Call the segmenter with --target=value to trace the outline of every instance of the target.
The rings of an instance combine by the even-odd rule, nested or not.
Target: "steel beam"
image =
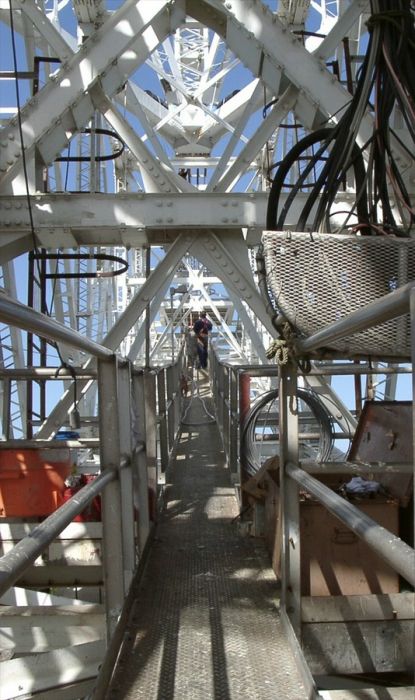
[[[206,233],[201,241],[196,240],[192,247],[197,258],[221,279],[227,288],[240,298],[244,300],[271,335],[276,334],[270,319],[267,313],[262,298],[255,285],[247,253],[247,249],[241,234],[239,236],[232,232],[228,231],[227,235],[220,238],[212,233]]]
[[[79,349],[85,351],[94,356],[102,359],[111,357],[114,353],[107,348],[83,336],[76,331],[55,321],[49,317],[34,310],[2,294],[0,297],[0,321],[26,330],[35,332],[42,337],[52,341],[62,342]]]
[[[128,591],[129,577],[125,578],[126,561],[129,557],[125,549],[123,523],[122,502],[120,482],[118,478],[108,485],[102,495],[103,553],[103,565],[105,588],[105,597],[107,632],[107,643],[111,639],[117,624]],[[118,363],[116,357],[111,361],[98,361],[98,406],[100,437],[100,457],[104,476],[109,470],[118,472],[120,459],[120,418],[119,414],[117,376]]]
[[[283,93],[277,103],[269,112],[247,144],[244,147],[234,162],[224,175],[220,179],[213,189],[217,192],[227,192],[232,190],[238,180],[246,171],[249,165],[256,157],[261,149],[274,132],[276,124],[280,123],[286,116],[289,111],[293,109],[298,95],[298,89],[291,85]]]
[[[163,259],[134,297],[125,311],[116,322],[103,340],[103,345],[115,351],[145,310],[150,299],[155,296],[167,277],[172,274],[193,241],[193,237],[182,234],[172,244]],[[37,434],[37,438],[48,438],[62,425],[72,404],[72,391],[67,391],[50,413],[47,419],[41,427]],[[78,392],[80,396],[87,391],[90,385],[87,381],[82,380],[77,383]],[[86,364],[85,369],[91,366],[91,361]]]
[[[141,450],[133,453],[134,485],[134,501],[138,516],[138,532],[139,554],[142,557],[150,532],[147,462],[147,448],[145,451]],[[133,430],[134,438],[137,442],[145,442],[146,438],[145,415],[145,401],[144,372],[133,373],[132,384],[132,390],[133,400],[132,400],[134,420]]]
[[[286,465],[293,460],[298,461],[299,449],[298,432],[297,372],[294,363],[289,363],[281,367],[279,387],[279,406],[280,446],[280,497],[282,510],[280,527],[281,531],[281,564],[282,586],[282,603],[298,639],[301,635],[301,558],[299,490],[296,483],[287,478]]]
[[[94,33],[68,61],[47,85],[29,103],[22,112],[22,127],[26,157],[30,159],[35,147],[45,163],[50,163],[67,142],[69,134],[85,126],[95,109],[91,91],[96,83],[109,95],[113,95],[124,83],[127,76],[141,64],[169,31],[174,31],[174,17],[179,23],[182,18],[180,11],[171,13],[168,0],[152,0],[151,4],[144,0],[128,0]],[[22,165],[22,156],[18,125],[15,119],[4,129],[3,136],[6,146],[2,149],[0,165],[0,182],[3,187],[12,185],[13,179],[19,175]],[[48,114],[48,122],[44,118],[44,113]],[[157,26],[158,22],[163,23],[163,28]]]

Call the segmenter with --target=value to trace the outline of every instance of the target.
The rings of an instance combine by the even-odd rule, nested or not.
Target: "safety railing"
[[[179,425],[181,410],[180,378],[184,360],[180,352],[174,365],[154,368],[137,368],[104,346],[87,339],[75,331],[0,294],[0,320],[89,353],[96,361],[96,367],[61,368],[57,377],[56,368],[1,369],[0,382],[55,381],[65,379],[97,380],[98,389],[98,438],[63,441],[53,439],[7,440],[10,433],[7,421],[10,416],[7,406],[8,392],[3,392],[3,438],[0,449],[62,449],[88,447],[99,451],[100,474],[31,530],[30,534],[0,558],[0,594],[9,589],[53,541],[97,496],[101,496],[103,586],[107,625],[107,643],[112,639],[135,573],[145,551],[153,525],[157,518],[157,503],[165,471]],[[56,424],[55,433],[62,426]]]
[[[217,414],[230,469],[235,481],[241,485],[245,479],[243,446],[241,440],[243,419],[249,405],[247,377],[259,376],[278,377],[279,411],[278,441],[279,445],[279,488],[282,515],[281,568],[282,601],[284,610],[298,638],[301,638],[301,551],[299,490],[307,492],[362,540],[395,571],[399,573],[410,585],[415,586],[415,551],[411,546],[319,481],[312,474],[342,472],[353,476],[379,473],[386,465],[372,464],[361,465],[361,471],[356,463],[338,462],[334,465],[300,461],[299,452],[298,379],[300,371],[294,359],[280,366],[245,367],[231,366],[215,355],[212,359],[213,371],[213,387]],[[341,320],[307,339],[298,341],[295,349],[297,357],[309,359],[310,353],[326,346],[335,338],[347,336],[405,313],[411,312],[412,338],[412,366],[415,353],[415,284],[411,283]],[[332,365],[311,367],[310,377],[348,373],[352,374],[365,373],[369,375],[378,371],[367,363],[345,366],[338,363]],[[414,473],[413,465],[401,464],[387,464],[388,473]],[[407,371],[406,368],[385,368],[383,372]]]

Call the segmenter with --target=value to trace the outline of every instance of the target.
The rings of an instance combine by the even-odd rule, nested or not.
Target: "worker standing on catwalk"
[[[195,322],[193,328],[195,334],[198,342],[197,347],[199,362],[201,368],[205,369],[207,368],[208,350],[208,335],[212,328],[212,323],[207,318],[206,311],[201,311],[198,318]]]

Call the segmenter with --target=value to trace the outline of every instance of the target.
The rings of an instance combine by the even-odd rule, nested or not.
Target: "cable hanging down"
[[[415,63],[415,29],[410,0],[371,0],[371,17],[368,21],[369,42],[353,94],[336,126],[320,129],[306,136],[291,149],[280,164],[273,181],[268,202],[267,230],[282,230],[289,210],[297,194],[309,188],[308,177],[313,170],[318,171],[293,230],[300,231],[332,232],[331,209],[337,195],[344,185],[348,171],[353,167],[355,179],[355,201],[345,221],[338,232],[348,229],[355,233],[378,235],[392,234],[406,237],[415,220],[415,206],[410,197],[401,165],[402,159],[396,153],[397,147],[408,156],[408,162],[412,162],[415,143],[415,82],[413,78],[413,67]],[[290,170],[313,146],[317,146],[316,152],[307,157],[308,163],[293,186],[284,182]],[[373,113],[373,131],[371,137],[360,148],[356,143],[362,121],[369,113]],[[404,144],[394,129],[393,120],[396,113],[402,114],[411,144]],[[281,193],[289,188],[285,205],[280,207]],[[356,216],[357,222],[349,223],[352,213]]]

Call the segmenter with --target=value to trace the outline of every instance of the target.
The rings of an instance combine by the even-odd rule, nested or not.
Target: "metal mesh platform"
[[[231,485],[217,425],[206,414],[201,400],[197,396],[192,401],[167,480],[164,508],[144,575],[136,585],[135,601],[118,665],[106,697],[111,699],[180,700],[238,700],[242,698],[300,700],[307,697],[279,620],[277,583],[260,541],[240,535],[235,521],[238,511],[234,490]],[[211,414],[212,406],[208,398],[205,404]]]
[[[415,240],[408,238],[280,232],[264,232],[263,239],[267,279],[276,306],[301,333],[307,337],[356,310],[378,299],[415,278]],[[358,354],[391,357],[410,357],[410,333],[409,316],[407,315],[334,342],[331,347],[348,355]]]

